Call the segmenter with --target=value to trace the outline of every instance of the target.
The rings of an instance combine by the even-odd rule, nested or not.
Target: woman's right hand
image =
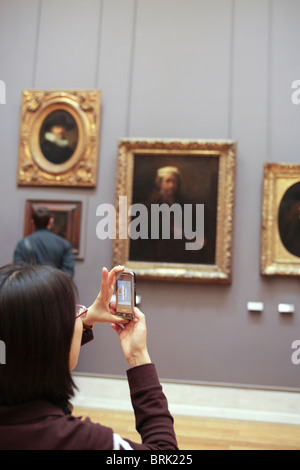
[[[151,363],[151,360],[147,348],[147,333],[145,316],[137,307],[134,311],[135,318],[124,325],[121,325],[114,323],[110,326],[116,331],[119,336],[123,352],[130,368],[144,364]]]

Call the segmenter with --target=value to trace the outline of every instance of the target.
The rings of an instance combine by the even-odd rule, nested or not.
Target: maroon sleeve
[[[88,330],[83,330],[81,345],[83,345],[93,340],[94,338],[93,331],[90,329],[86,329]]]
[[[131,397],[136,419],[136,428],[142,438],[142,445],[129,441],[133,449],[164,450],[178,449],[173,423],[173,419],[168,409],[168,404],[158,377],[156,369],[154,364],[145,364],[128,370],[127,375],[129,383]]]

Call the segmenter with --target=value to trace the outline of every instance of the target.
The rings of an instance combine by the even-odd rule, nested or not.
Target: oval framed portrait
[[[84,130],[87,126],[84,115],[78,110],[74,111],[68,103],[56,103],[55,106],[51,105],[45,107],[41,114],[33,123],[31,144],[32,156],[40,168],[50,173],[56,174],[64,172],[70,169],[76,165],[86,144],[86,134]]]
[[[261,243],[260,270],[262,275],[271,276],[300,276],[300,165],[292,163],[266,163],[264,166],[264,178],[263,189],[262,212]]]
[[[57,165],[63,164],[69,161],[76,151],[76,148],[78,144],[78,127],[76,121],[70,112],[63,109],[58,109],[58,110],[51,112],[45,119],[41,126],[39,142],[41,151],[43,155],[49,163]]]
[[[53,185],[70,186],[88,186],[92,187],[96,185],[99,144],[100,122],[100,99],[101,95],[99,90],[60,91],[54,90],[50,91],[24,90],[22,96],[22,101],[18,174],[18,185],[24,185],[49,186]]]
[[[281,241],[288,252],[300,259],[300,181],[288,188],[281,200],[279,208],[278,219],[278,225]]]

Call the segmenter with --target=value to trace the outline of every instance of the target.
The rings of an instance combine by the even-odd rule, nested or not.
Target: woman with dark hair
[[[173,420],[168,410],[167,401],[162,391],[154,365],[151,361],[147,350],[145,316],[135,308],[135,320],[126,322],[115,315],[115,305],[108,306],[114,290],[116,275],[125,268],[118,266],[109,272],[103,268],[101,290],[96,299],[88,309],[76,303],[77,291],[72,279],[60,270],[50,266],[21,264],[7,266],[0,269],[0,338],[6,346],[6,364],[0,364],[0,449],[80,449],[84,450],[117,449],[176,449],[177,445],[173,425]],[[112,327],[119,335],[124,354],[130,368],[127,372],[133,407],[136,415],[136,426],[142,437],[142,444],[123,439],[108,428],[73,416],[68,405],[69,400],[74,394],[75,385],[71,373],[77,362],[81,344],[93,338],[92,328],[94,324],[112,322]]]

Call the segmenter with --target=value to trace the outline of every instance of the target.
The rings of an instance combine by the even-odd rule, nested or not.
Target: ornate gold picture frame
[[[264,167],[263,201],[262,206],[261,256],[261,274],[269,276],[275,275],[292,276],[300,276],[300,164],[292,164],[266,163]]]
[[[234,213],[236,150],[236,142],[231,141],[120,139],[118,147],[118,154],[116,184],[116,231],[113,244],[113,265],[121,264],[134,271],[139,279],[166,280],[196,282],[230,283],[232,274],[233,225]],[[149,228],[151,221],[153,227],[152,210],[164,207],[168,209],[160,218],[162,226],[169,216],[172,228],[168,236],[154,234]],[[188,248],[186,226],[190,223],[190,232],[196,234],[195,225],[203,207],[204,228],[202,244],[197,248]],[[163,199],[162,189],[168,178],[175,181],[176,191],[168,195],[169,200]],[[172,209],[175,204],[178,209],[182,208],[181,217],[181,235],[175,225]],[[138,217],[134,219],[133,214],[140,216],[142,212],[148,214],[147,232],[138,225]],[[131,230],[133,224],[141,236],[132,235]],[[166,174],[172,172],[173,176],[167,178]]]
[[[22,95],[18,169],[17,182],[19,186],[47,186],[96,187],[97,175],[99,144],[101,91],[94,90],[23,90]]]

